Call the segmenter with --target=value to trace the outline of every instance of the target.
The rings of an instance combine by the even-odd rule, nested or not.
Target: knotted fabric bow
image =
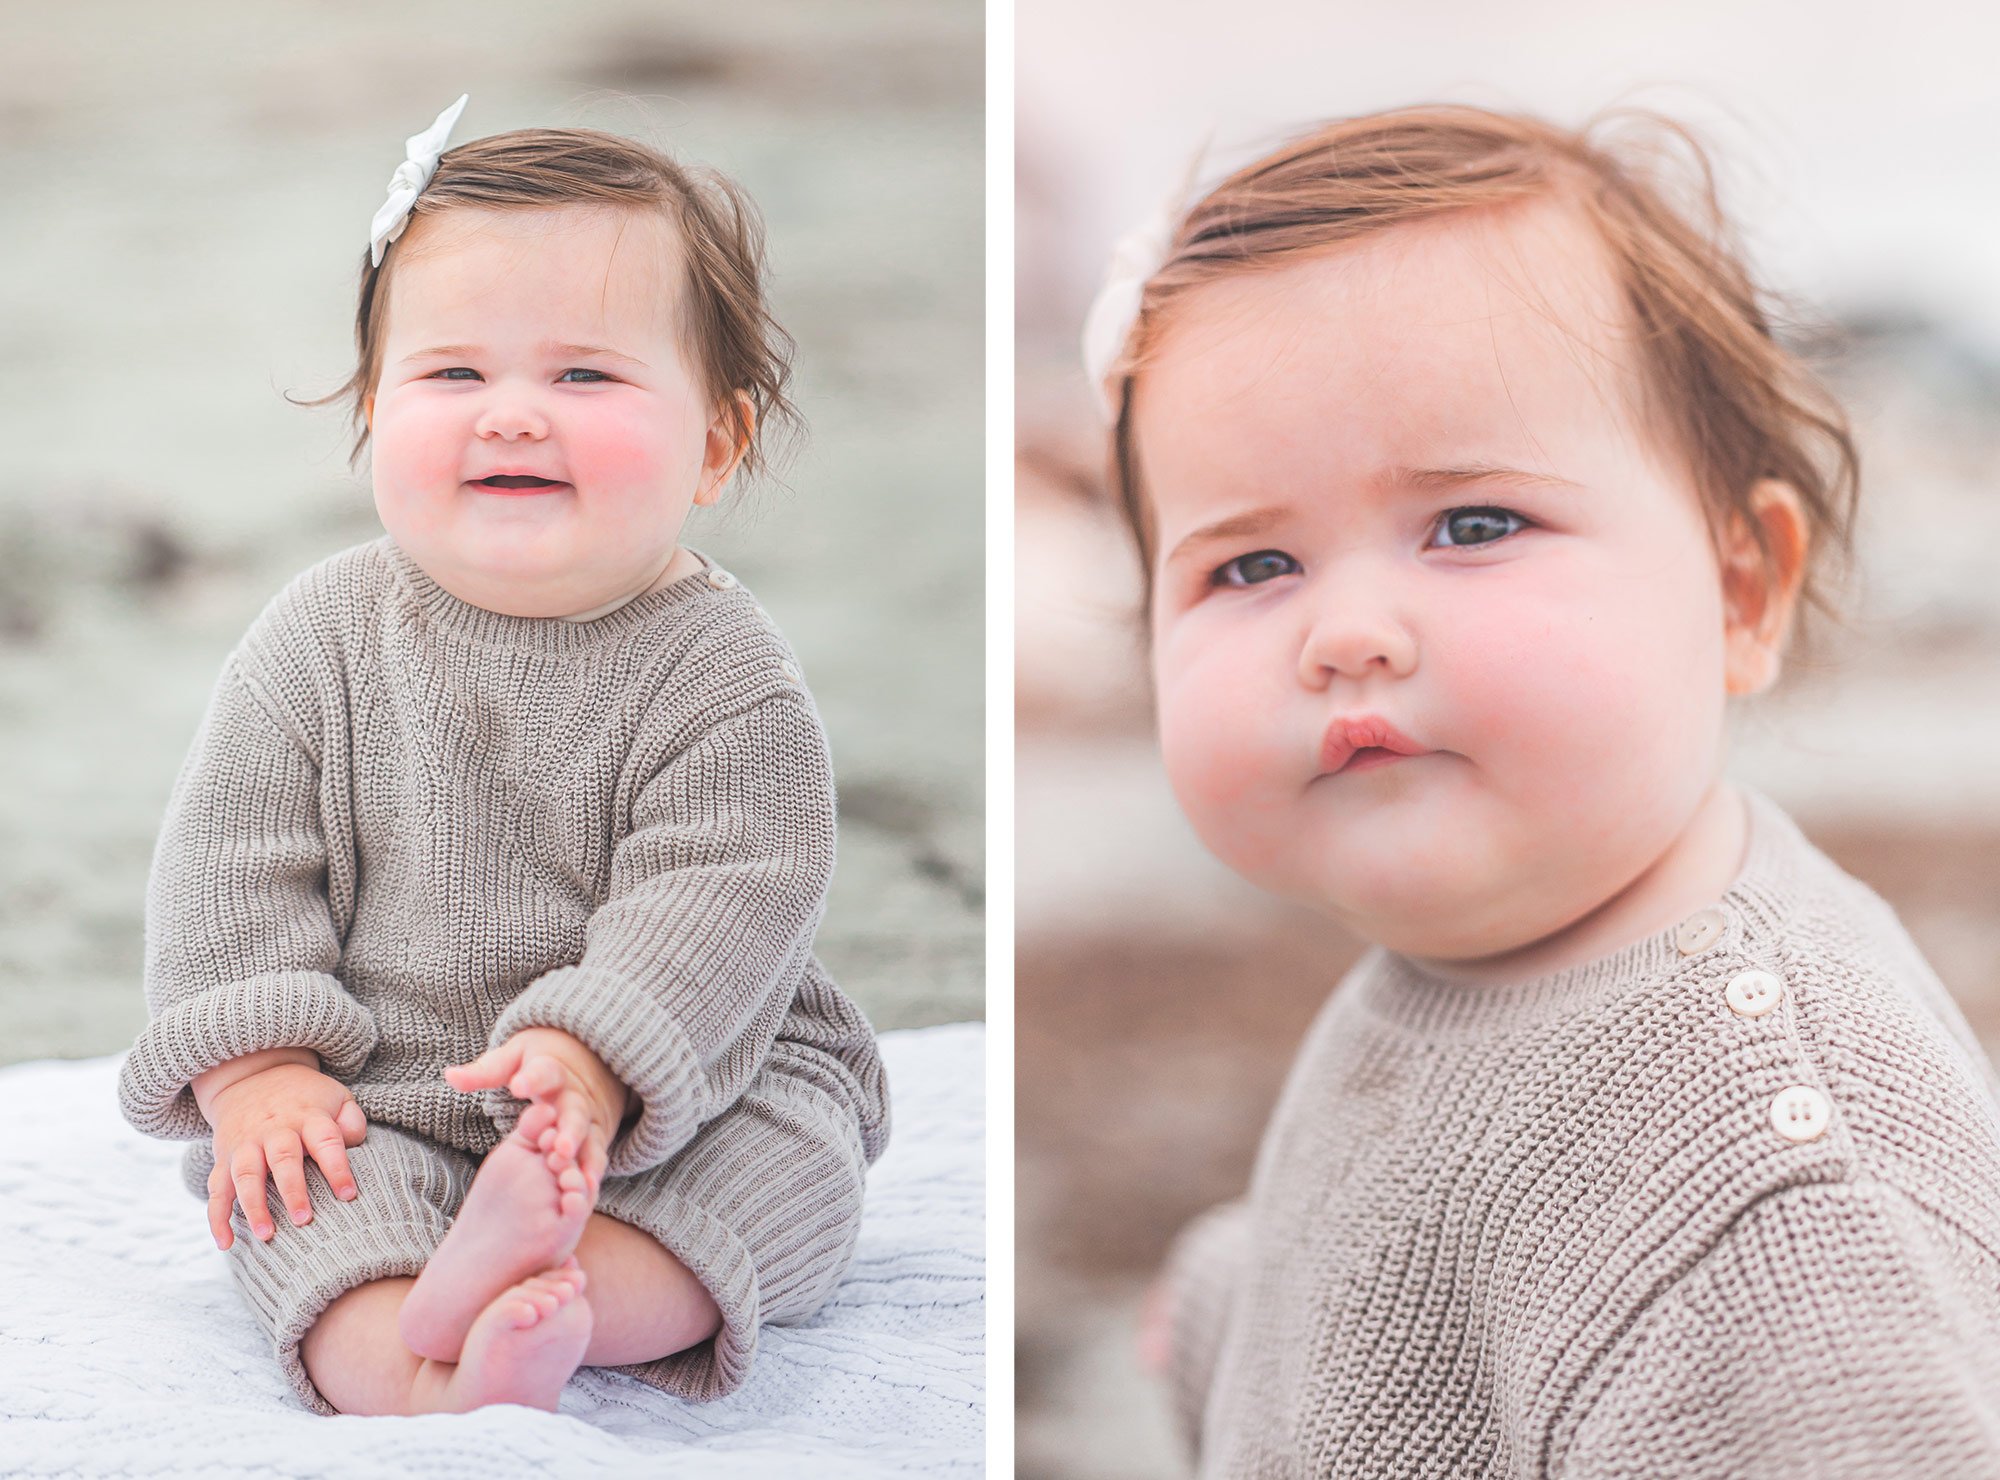
[[[1118,401],[1106,380],[1111,367],[1121,355],[1137,317],[1147,282],[1164,263],[1170,249],[1179,197],[1166,203],[1116,243],[1104,282],[1092,304],[1084,324],[1082,347],[1085,368],[1105,422],[1115,421]]]
[[[394,171],[388,186],[388,198],[373,216],[370,241],[372,266],[380,267],[388,244],[397,240],[406,228],[415,201],[431,180],[452,129],[466,105],[470,95],[464,95],[444,110],[426,131],[406,139],[406,158]]]
[[[1086,317],[1082,340],[1084,365],[1106,424],[1116,421],[1120,403],[1107,377],[1122,353],[1140,311],[1146,283],[1164,265],[1171,251],[1174,233],[1189,202],[1209,146],[1206,141],[1190,159],[1178,186],[1147,219],[1117,241],[1104,281]]]

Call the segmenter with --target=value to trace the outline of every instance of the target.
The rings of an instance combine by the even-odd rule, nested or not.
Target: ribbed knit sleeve
[[[314,1049],[327,1073],[338,1076],[358,1070],[377,1042],[373,1018],[334,975],[341,949],[325,898],[326,847],[317,809],[318,769],[298,738],[277,719],[233,654],[174,786],[152,864],[146,907],[144,990],[151,1018],[120,1069],[119,1106],[129,1122],[143,1133],[170,1139],[199,1139],[212,1133],[189,1088],[194,1076],[236,1057],[277,1046]]]
[[[712,726],[667,761],[636,798],[629,831],[613,852],[609,895],[589,920],[582,960],[539,977],[508,1005],[489,1034],[494,1047],[527,1026],[557,1027],[581,1040],[630,1088],[644,1109],[608,1148],[607,1176],[626,1176],[663,1163],[744,1090],[777,1034],[824,907],[834,861],[834,791],[826,742],[815,711],[803,692],[787,688]],[[484,1092],[486,1109],[504,1135],[524,1106],[496,1089]]]
[[[879,1157],[888,1136],[887,1086],[871,1031],[857,1008],[817,968],[808,975],[775,1043],[745,1093],[699,1132],[668,1166],[665,1200],[650,1191],[627,1208],[622,1185],[608,1181],[600,1209],[642,1224],[687,1266],[716,1300],[724,1321],[716,1337],[684,1352],[626,1369],[693,1401],[721,1397],[741,1385],[750,1370],[762,1324],[802,1321],[817,1312],[849,1265],[859,1230],[865,1168]]]
[[[1168,1386],[1178,1427],[1191,1455],[1199,1453],[1202,1415],[1211,1387],[1232,1297],[1250,1249],[1251,1218],[1247,1200],[1239,1199],[1211,1208],[1184,1227],[1173,1243],[1163,1270],[1170,1333]]]
[[[1991,1477],[2000,1469],[2000,1264],[1900,1191],[1882,1182],[1798,1186],[1766,1196],[1746,1212],[1723,1239],[1656,1299],[1580,1391],[1580,1418],[1557,1429],[1552,1474],[1566,1479],[1694,1476]]]

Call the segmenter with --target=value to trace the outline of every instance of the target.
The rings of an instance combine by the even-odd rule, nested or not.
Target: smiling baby
[[[714,503],[784,417],[790,343],[766,308],[757,217],[737,188],[636,142],[591,130],[521,130],[442,150],[464,98],[411,143],[362,268],[353,397],[385,535],[314,566],[278,593],[230,656],[171,797],[148,888],[145,991],[152,1018],[121,1070],[121,1108],[147,1134],[193,1140],[183,1171],[296,1392],[317,1413],[424,1413],[510,1401],[550,1409],[578,1364],[610,1366],[677,1395],[709,1399],[742,1384],[763,1323],[812,1315],[846,1268],[859,1226],[864,1173],[886,1140],[887,1093],[870,1028],[813,955],[834,859],[834,788],[825,733],[795,656],[736,577],[680,541],[690,508]]]

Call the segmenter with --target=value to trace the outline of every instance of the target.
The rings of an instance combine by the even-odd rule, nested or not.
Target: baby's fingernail
[[[270,1237],[274,1232],[274,1226],[269,1224],[259,1223],[254,1228],[255,1235],[261,1239]]]
[[[302,1225],[308,1221],[311,1215],[310,1210],[306,1209],[295,1209],[291,1215],[295,1225]]]
[[[353,1200],[357,1195],[357,1190],[353,1187],[343,1187],[337,1194],[341,1200]]]

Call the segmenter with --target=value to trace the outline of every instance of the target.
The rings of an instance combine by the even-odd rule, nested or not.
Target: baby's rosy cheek
[[[571,454],[575,463],[575,480],[580,486],[600,490],[653,491],[672,460],[671,453],[659,431],[622,415],[606,415],[592,422],[589,434]]]
[[[1187,695],[1181,702],[1163,706],[1160,733],[1162,760],[1178,803],[1203,837],[1213,848],[1224,835],[1242,835],[1254,829],[1265,796],[1273,786],[1271,745],[1242,709],[1223,703],[1206,703]]]
[[[442,415],[419,408],[399,409],[394,416],[379,419],[374,453],[378,475],[386,474],[395,488],[409,497],[422,492],[448,491],[457,488],[469,450],[465,430],[447,422]]]

